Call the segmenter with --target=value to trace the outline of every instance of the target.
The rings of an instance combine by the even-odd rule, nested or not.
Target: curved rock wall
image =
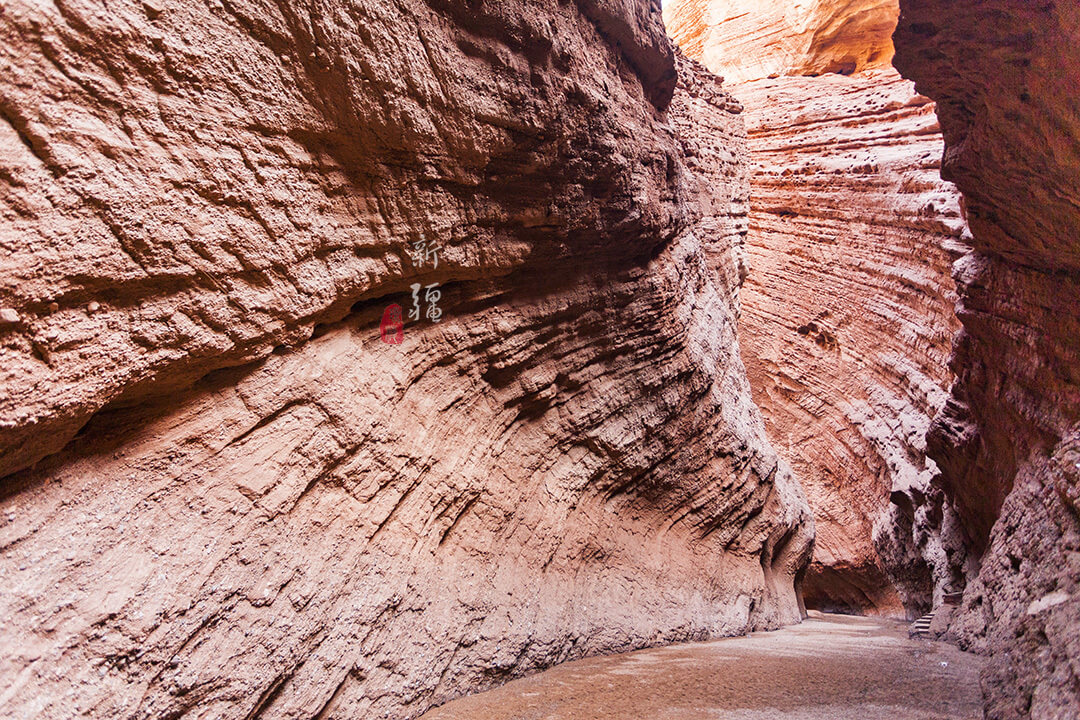
[[[340,318],[355,301],[407,290],[411,278],[444,283],[507,275],[529,257],[535,265],[590,248],[597,254],[614,226],[627,238],[620,254],[646,253],[661,237],[670,237],[680,208],[672,137],[659,133],[645,97],[664,108],[672,95],[673,57],[652,5],[629,3],[626,16],[601,13],[604,3],[548,7],[529,3],[480,11],[442,2],[332,4],[314,11],[296,4],[131,2],[111,5],[88,0],[52,7],[18,2],[4,12],[1,110],[6,188],[2,287],[4,388],[0,409],[0,475],[22,468],[63,446],[96,410],[166,394],[217,368],[247,362],[310,336],[314,324]],[[416,239],[442,243],[439,267],[416,267],[407,251]],[[622,33],[640,42],[604,40]]]
[[[753,170],[748,249],[750,269],[742,295],[740,343],[756,401],[762,409],[772,443],[792,465],[808,496],[817,524],[815,556],[804,587],[808,605],[830,609],[898,615],[929,609],[933,587],[948,583],[944,546],[913,507],[929,493],[937,467],[926,459],[925,435],[931,420],[945,403],[952,378],[946,365],[957,328],[950,270],[965,230],[956,189],[938,176],[942,140],[932,104],[894,71],[881,70],[850,76],[792,77],[741,84],[731,89],[745,105]]]
[[[902,0],[903,15],[897,31],[897,67],[937,102],[946,144],[942,173],[964,192],[974,250],[956,266],[964,332],[952,362],[958,377],[952,400],[930,434],[930,452],[943,469],[942,489],[955,503],[975,549],[982,553],[978,576],[966,590],[963,607],[950,632],[964,644],[992,654],[984,680],[989,718],[1073,718],[1080,703],[1080,482],[1080,194],[1077,183],[1080,166],[1080,7],[1075,2]]]
[[[440,0],[333,4],[86,2],[15,3],[0,16],[0,182],[2,186],[2,475],[0,522],[1,715],[19,717],[414,717],[434,703],[572,657],[796,622],[801,613],[793,584],[808,560],[813,527],[800,488],[769,446],[737,352],[735,295],[748,192],[739,106],[687,63],[680,92],[655,2],[456,4]],[[380,341],[379,319],[393,302],[410,308],[412,283],[439,284],[441,321],[407,321],[400,346]],[[439,242],[438,259],[413,254],[418,241]],[[717,138],[678,131],[694,125],[719,128]]]
[[[947,362],[958,327],[950,265],[965,249],[961,241],[966,231],[956,189],[938,175],[943,142],[932,103],[892,69],[865,69],[866,57],[856,63],[857,74],[808,77],[827,53],[891,53],[890,33],[898,10],[895,3],[812,3],[788,5],[675,2],[664,6],[669,29],[687,51],[718,72],[757,79],[730,87],[745,106],[753,173],[740,332],[743,357],[772,442],[793,465],[818,519],[815,557],[804,585],[806,602],[820,608],[897,615],[923,613],[960,574],[965,538],[952,527],[953,509],[933,483],[937,466],[926,458],[926,429],[946,402],[952,378]],[[886,27],[871,35],[863,33],[869,17]],[[782,71],[791,77],[764,78]]]
[[[783,75],[816,75],[835,72],[849,74],[865,69],[888,66],[893,53],[891,35],[896,23],[898,8],[896,0],[818,0],[794,3],[782,0],[667,0],[664,5],[664,18],[669,34],[690,57],[697,59],[730,81],[741,82]]]

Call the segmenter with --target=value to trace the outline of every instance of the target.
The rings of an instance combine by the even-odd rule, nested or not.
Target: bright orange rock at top
[[[892,33],[896,25],[899,9],[897,0],[823,0],[793,3],[780,0],[668,0],[664,7],[664,19],[668,32],[685,53],[732,82],[742,82],[778,75],[817,75],[831,72],[852,73],[863,69],[888,65],[893,55]]]

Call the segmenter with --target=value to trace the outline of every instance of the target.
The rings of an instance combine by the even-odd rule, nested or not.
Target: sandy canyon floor
[[[610,657],[588,658],[510,683],[489,692],[463,698],[426,713],[422,720],[717,720],[972,720],[983,717],[978,684],[979,658],[947,644],[907,638],[907,624],[886,620],[812,613],[812,617],[800,625],[744,637],[666,647]]]

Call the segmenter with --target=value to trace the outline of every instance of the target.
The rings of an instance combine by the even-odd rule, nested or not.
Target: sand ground
[[[888,620],[816,614],[800,625],[745,637],[667,647],[602,658],[591,658],[566,664],[528,678],[517,680],[488,692],[456,700],[423,716],[421,720],[979,720],[982,716],[978,676],[981,660],[948,644],[907,638],[907,624]]]

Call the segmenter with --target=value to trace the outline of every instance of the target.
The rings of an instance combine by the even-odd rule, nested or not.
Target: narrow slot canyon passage
[[[945,406],[954,378],[948,364],[959,325],[951,264],[969,250],[959,191],[939,176],[944,143],[933,103],[892,67],[892,37],[899,9],[897,3],[809,4],[793,9],[783,4],[671,1],[665,4],[666,22],[675,40],[726,80],[724,87],[742,104],[751,172],[748,228],[741,254],[745,278],[740,290],[739,342],[755,402],[761,408],[771,443],[791,465],[806,494],[815,517],[815,552],[801,589],[808,608],[914,619],[941,605],[945,594],[963,591],[964,538],[926,516],[953,512],[933,486],[940,473],[925,451],[930,422]]]
[[[965,580],[966,538],[956,527],[943,527],[942,513],[954,512],[934,486],[941,472],[926,452],[926,436],[956,380],[948,364],[960,325],[952,264],[971,250],[958,189],[940,176],[944,143],[934,104],[891,66],[897,4],[866,3],[840,8],[823,2],[792,10],[786,3],[667,0],[664,11],[669,33],[691,58],[680,67],[681,79],[694,72],[689,63],[703,61],[737,103],[746,129],[750,188],[745,239],[733,252],[739,283],[739,344],[755,402],[761,410],[770,441],[792,468],[806,495],[815,520],[814,556],[800,586],[811,617],[796,626],[729,639],[577,661],[428,712],[423,720],[508,720],[520,718],[656,718],[953,720],[983,718],[979,656],[925,636],[944,636]],[[806,37],[772,44],[801,25]]]
[[[1073,0],[278,0],[5,0],[0,12],[0,718],[123,720],[1080,720],[1080,4]]]

